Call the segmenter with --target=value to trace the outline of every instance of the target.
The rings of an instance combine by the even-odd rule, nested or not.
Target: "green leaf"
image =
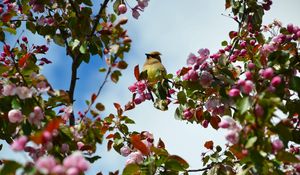
[[[101,68],[100,67],[99,72],[106,72],[106,68]]]
[[[140,174],[140,167],[136,164],[131,164],[127,165],[123,171],[122,175],[129,175]]]
[[[21,105],[18,99],[16,98],[14,98],[11,103],[13,109],[21,109]]]
[[[93,6],[93,4],[91,0],[82,0],[83,3],[89,6]]]
[[[95,107],[96,107],[96,109],[100,111],[104,111],[105,110],[105,106],[101,103],[97,103]]]
[[[287,152],[283,151],[281,151],[277,153],[276,158],[281,161],[283,162],[292,163],[299,163],[300,161],[296,158],[294,154]]]
[[[179,91],[181,92],[178,92],[177,97],[179,104],[183,104],[184,105],[187,101],[186,95],[183,91]]]
[[[35,32],[36,34],[36,27],[34,23],[32,22],[27,21],[26,24],[26,28],[34,34]]]
[[[246,149],[250,148],[254,145],[257,140],[257,137],[255,136],[253,137],[251,137],[247,142],[245,146]]]
[[[9,160],[5,160],[4,163],[4,165],[0,171],[0,174],[7,175],[11,174],[15,174],[16,170],[20,168],[21,166],[22,168],[22,165],[14,161]]]
[[[80,41],[76,39],[72,42],[73,43],[69,45],[73,48],[71,49],[74,50],[80,43]]]
[[[300,93],[300,77],[295,76],[293,77],[292,77],[289,84],[290,84],[290,89],[291,89],[299,93]]]
[[[243,98],[238,100],[237,103],[237,109],[239,110],[240,114],[244,114],[247,110],[249,110],[251,105],[249,99],[249,97],[243,97]]]
[[[80,53],[85,54],[87,53],[87,44],[85,41],[80,47],[79,49]]]
[[[223,46],[227,46],[228,44],[228,42],[226,41],[224,41],[220,44]]]
[[[113,9],[116,14],[119,14],[118,8],[121,3],[121,0],[116,0],[113,5]]]
[[[111,80],[115,83],[117,83],[119,81],[119,77],[122,75],[120,71],[116,70],[111,74]]]
[[[53,37],[53,41],[58,45],[64,47],[65,45],[64,39],[60,36],[58,35],[54,35]]]
[[[98,156],[97,154],[96,156],[90,157],[84,157],[91,163],[93,163],[102,157]]]

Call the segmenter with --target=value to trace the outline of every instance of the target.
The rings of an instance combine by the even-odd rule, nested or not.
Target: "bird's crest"
[[[151,58],[155,58],[158,59],[161,63],[161,58],[160,57],[161,53],[157,51],[153,51],[145,54],[147,57],[148,58],[153,57]]]

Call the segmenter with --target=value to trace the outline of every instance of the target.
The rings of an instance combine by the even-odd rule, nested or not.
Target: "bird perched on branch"
[[[168,80],[166,78],[167,73],[165,68],[163,64],[162,65],[161,56],[160,58],[161,53],[157,51],[153,51],[153,52],[146,53],[146,60],[143,67],[142,75],[143,79],[147,80],[147,87],[150,94],[155,107],[161,110],[167,110],[168,108],[168,102],[167,97],[169,97],[170,96],[168,92],[169,88]],[[156,95],[157,99],[155,101],[154,99],[151,92],[152,92]]]
[[[166,74],[166,70],[164,66],[161,61],[161,56],[160,58],[161,53],[157,51],[154,51],[152,52],[144,54],[146,55],[146,60],[143,67],[143,72],[146,72],[147,74],[147,79],[150,86],[151,86],[164,78]]]

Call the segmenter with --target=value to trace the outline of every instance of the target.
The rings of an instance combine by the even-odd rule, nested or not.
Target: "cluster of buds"
[[[137,0],[137,4],[138,3],[135,7],[131,8],[132,12],[132,16],[136,19],[138,19],[140,15],[140,12],[144,11],[144,10],[148,5],[149,0]],[[118,6],[118,10],[119,14],[125,14],[127,12],[127,8],[126,4],[122,3]]]
[[[141,80],[139,81],[134,83],[133,85],[129,86],[129,90],[133,93],[136,93],[137,95],[138,96],[134,99],[134,103],[136,104],[139,104],[145,101],[146,100],[151,100],[151,96],[150,92],[147,91],[147,82],[145,80]]]

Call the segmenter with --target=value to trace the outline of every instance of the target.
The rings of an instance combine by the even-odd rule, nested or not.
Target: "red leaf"
[[[243,154],[239,146],[240,145],[234,144],[236,145],[232,145],[229,149],[236,157],[236,158],[240,160],[241,159],[243,159],[246,155]]]
[[[117,110],[119,116],[122,115],[123,111],[120,104],[116,103],[114,103],[114,106]]]
[[[139,65],[136,65],[134,69],[134,74],[137,81],[139,81],[140,72],[139,69]]]
[[[2,22],[7,23],[5,22],[9,22],[12,17],[13,17],[12,14],[8,13],[4,13],[2,16]]]
[[[56,118],[54,119],[48,123],[45,130],[50,132],[50,133],[54,132],[52,131],[55,130],[59,128],[60,123],[61,123],[64,121],[60,118]]]
[[[210,122],[211,126],[215,129],[218,129],[220,127],[218,125],[221,120],[218,116],[212,116],[210,120]]]
[[[214,145],[213,141],[206,141],[204,145],[205,148],[210,149],[212,150],[213,148],[213,143]]]
[[[91,97],[91,101],[92,103],[96,100],[97,96],[94,92]]]
[[[107,144],[107,150],[110,151],[112,147],[113,141],[111,140],[109,140]]]
[[[158,148],[165,148],[165,144],[164,143],[160,138],[157,145]]]
[[[141,136],[137,134],[133,135],[131,137],[131,142],[134,147],[140,151],[141,151],[141,153],[145,155],[149,155],[150,151],[149,150],[146,146],[141,140]]]
[[[109,134],[106,138],[106,139],[110,139],[114,137],[114,134]]]
[[[28,53],[24,55],[19,59],[19,63],[18,61],[20,67],[23,67],[27,60],[31,55],[31,53]]]
[[[39,144],[43,143],[43,137],[42,132],[39,132],[34,135],[30,136],[30,138],[34,143]]]

